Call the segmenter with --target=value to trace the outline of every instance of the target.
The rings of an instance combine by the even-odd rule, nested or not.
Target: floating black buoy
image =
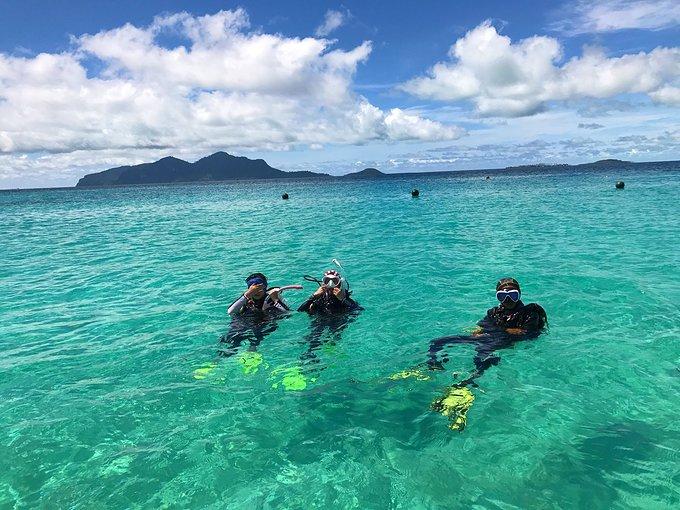
[[[414,198],[419,196],[419,190],[417,189],[413,189],[411,192],[412,197],[414,197]]]
[[[282,199],[284,200],[288,200],[289,198],[289,197],[288,193],[283,193],[282,195]]]
[[[490,176],[487,175],[485,178],[485,180],[490,180]]]
[[[624,189],[625,185],[626,184],[622,181],[617,181],[615,185],[616,189]]]

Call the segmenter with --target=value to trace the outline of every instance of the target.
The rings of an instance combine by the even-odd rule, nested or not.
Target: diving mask
[[[520,290],[514,289],[509,289],[507,290],[500,290],[496,292],[496,296],[499,302],[504,302],[507,298],[514,302],[519,301],[521,294]]]
[[[322,283],[325,287],[330,288],[335,288],[340,286],[341,282],[341,278],[340,274],[335,271],[331,270],[323,274]]]

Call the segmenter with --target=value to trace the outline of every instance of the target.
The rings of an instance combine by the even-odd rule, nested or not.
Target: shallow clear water
[[[254,183],[0,193],[0,508],[505,508],[677,508],[680,503],[680,316],[680,169],[664,171],[519,176],[399,178],[379,181]],[[216,359],[219,336],[228,329],[227,305],[243,291],[243,276],[260,269],[278,284],[300,283],[303,273],[320,274],[334,256],[342,261],[363,312],[335,345],[328,343],[318,350],[319,370],[302,391],[287,391],[282,380],[299,366],[311,320],[294,313],[258,346],[264,362],[248,374],[238,358]],[[494,302],[494,281],[507,274],[523,283],[524,300],[542,303],[550,319],[549,333],[498,353],[503,361],[483,374],[463,433],[449,431],[446,419],[428,408],[456,372],[472,369],[472,347],[451,348],[448,369],[429,381],[387,380],[388,375],[424,360],[429,338],[468,331]],[[305,292],[287,292],[290,305],[298,305],[315,285],[305,283]],[[217,359],[216,368],[204,379],[194,379],[194,370]],[[626,190],[615,191],[613,181],[625,178]],[[419,186],[421,198],[411,199],[410,187]]]

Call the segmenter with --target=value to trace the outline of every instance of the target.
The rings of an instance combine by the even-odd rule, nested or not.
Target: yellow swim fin
[[[259,368],[263,361],[263,355],[257,352],[246,351],[238,359],[242,366],[244,374],[249,374],[257,372]]]
[[[454,386],[447,388],[443,396],[433,402],[431,406],[432,410],[436,411],[449,418],[450,422],[449,429],[461,431],[466,427],[466,415],[473,403],[475,398],[471,391],[465,387],[459,387]]]
[[[198,368],[193,371],[193,375],[194,379],[199,380],[205,379],[207,377],[214,371],[217,366],[216,362],[212,362],[204,365]]]
[[[283,367],[272,371],[272,375],[283,374],[283,376],[280,381],[272,384],[272,388],[277,389],[281,384],[285,391],[301,391],[307,388],[308,380],[297,365],[292,367]],[[310,378],[308,382],[315,382],[317,378]]]
[[[417,369],[409,369],[390,375],[389,378],[391,380],[398,380],[411,378],[415,378],[416,380],[423,381],[429,380],[432,378],[420,369],[416,368]]]

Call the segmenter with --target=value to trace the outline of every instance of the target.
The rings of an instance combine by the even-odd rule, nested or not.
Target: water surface
[[[41,190],[0,194],[0,508],[557,508],[676,508],[680,503],[680,360],[678,303],[680,299],[680,169],[506,176],[430,177],[334,182],[255,182],[82,190]],[[258,346],[263,363],[247,374],[238,356],[220,361],[208,378],[195,380],[193,370],[217,359],[218,339],[228,328],[227,305],[243,291],[243,277],[259,269],[276,284],[302,283],[301,275],[324,271],[335,256],[343,263],[357,299],[366,309],[336,343],[318,349],[319,368],[302,391],[286,391],[282,378],[300,368],[310,318],[294,313]],[[469,345],[453,348],[447,369],[429,381],[389,381],[388,375],[424,360],[429,338],[468,331],[494,302],[494,281],[508,275],[521,280],[525,301],[537,301],[547,310],[551,330],[539,338],[500,352],[502,363],[483,374],[463,433],[449,431],[445,418],[429,410],[430,403],[452,379],[452,371],[470,372],[474,350]],[[305,282],[305,291],[286,294],[291,305],[298,305],[315,286]],[[628,183],[622,192],[613,188],[619,177]],[[414,185],[422,191],[419,199],[409,197]]]

